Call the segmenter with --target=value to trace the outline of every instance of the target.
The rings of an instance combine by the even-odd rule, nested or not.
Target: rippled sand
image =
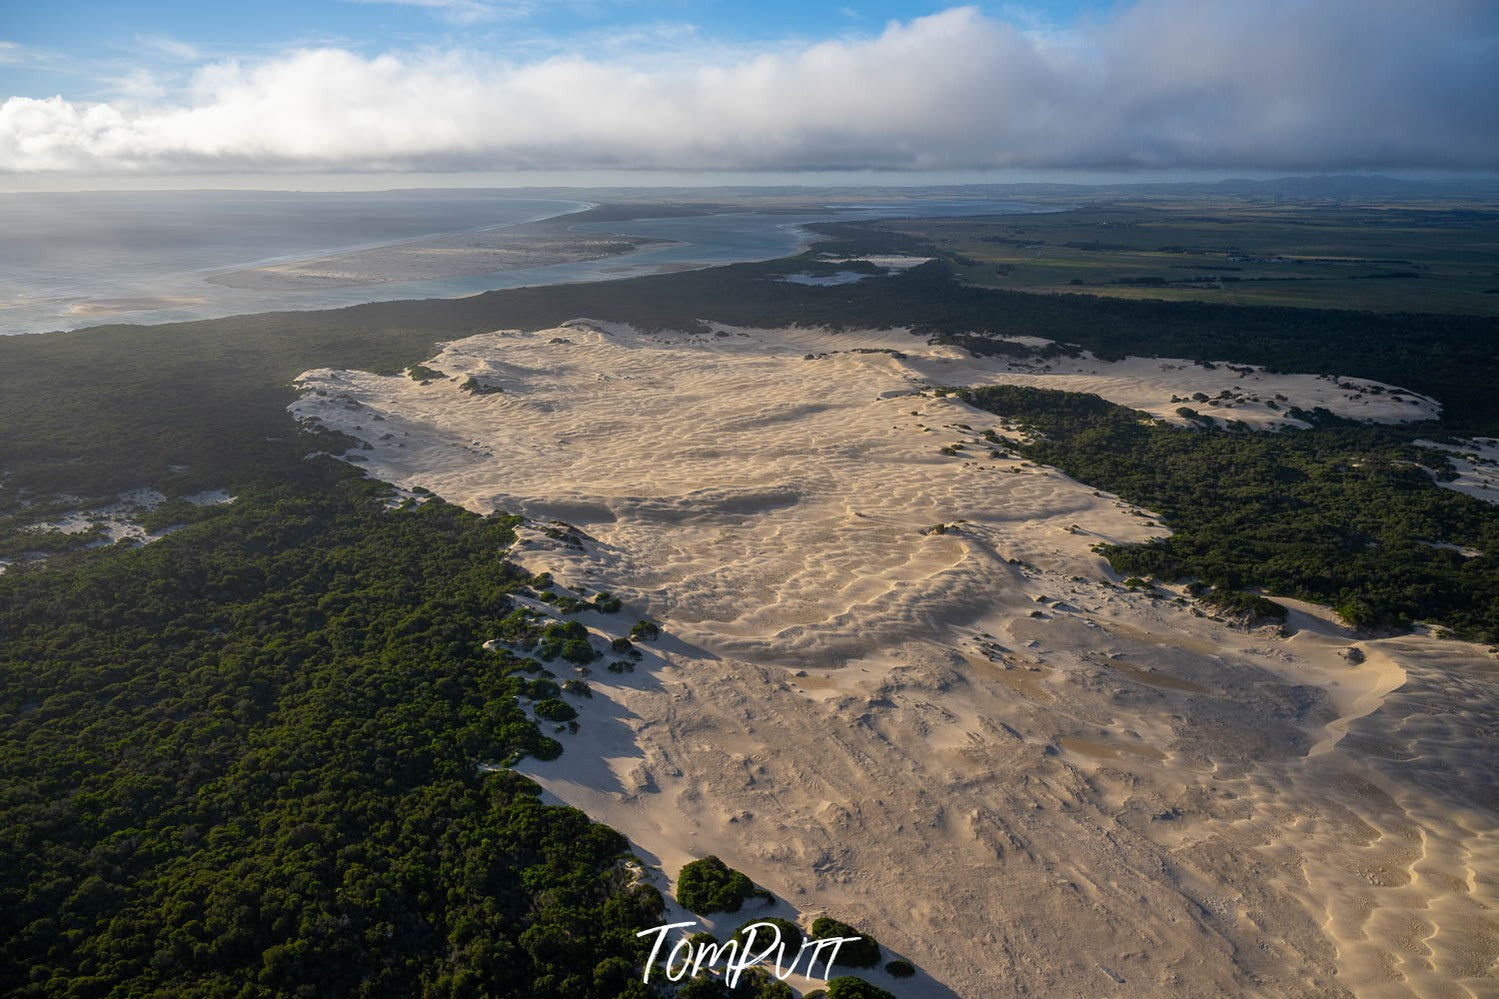
[[[476,510],[505,509],[577,525],[588,537],[578,546],[529,528],[512,556],[567,583],[615,591],[631,603],[626,615],[583,617],[602,636],[618,635],[647,612],[668,631],[635,674],[594,673],[579,732],[560,761],[525,766],[549,790],[620,829],[670,874],[689,858],[715,852],[808,914],[829,911],[868,930],[934,977],[898,994],[1191,996],[1216,994],[1426,996],[1494,994],[1499,843],[1492,743],[1499,664],[1483,648],[1420,635],[1361,641],[1319,609],[1297,605],[1287,635],[1214,621],[1175,594],[1126,591],[1091,546],[1163,534],[1153,517],[1047,469],[992,454],[979,435],[1003,422],[924,388],[999,380],[1084,390],[1169,416],[1172,395],[1239,391],[1233,418],[1269,425],[1291,404],[1389,419],[1431,406],[1344,381],[1148,361],[1006,365],[895,333],[719,330],[709,337],[654,336],[583,321],[554,331],[489,333],[452,344],[427,364],[448,376],[426,383],[359,372],[309,371],[296,413],[368,441],[363,466],[400,486],[423,486]],[[468,377],[497,393],[461,391]]]

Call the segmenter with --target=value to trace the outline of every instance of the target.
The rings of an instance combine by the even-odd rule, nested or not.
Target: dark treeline
[[[1118,571],[1173,580],[1196,580],[1232,593],[1251,586],[1332,605],[1350,622],[1363,627],[1404,626],[1418,620],[1443,624],[1464,635],[1499,643],[1499,507],[1437,486],[1430,473],[1447,465],[1442,454],[1410,444],[1402,433],[1384,428],[1337,426],[1275,434],[1172,427],[1091,395],[1012,386],[992,386],[960,393],[972,404],[1032,428],[1038,435],[1022,450],[1029,457],[1161,514],[1174,535],[1143,546],[1106,546],[1104,552]],[[1453,548],[1482,552],[1473,558]]]
[[[389,511],[379,488],[344,467],[310,470],[299,484],[251,489],[201,522],[149,546],[13,570],[0,578],[0,993],[14,996],[193,995],[250,997],[330,995],[576,997],[641,996],[642,928],[660,923],[662,897],[623,868],[624,838],[572,809],[541,805],[537,786],[509,771],[480,773],[476,765],[559,750],[527,717],[516,699],[529,682],[509,658],[482,651],[527,575],[501,559],[514,520],[474,515],[437,501]]]

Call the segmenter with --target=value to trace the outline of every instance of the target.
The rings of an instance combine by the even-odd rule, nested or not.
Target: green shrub
[[[1222,587],[1216,587],[1203,597],[1204,601],[1226,613],[1243,616],[1252,622],[1269,621],[1286,621],[1288,612],[1285,607],[1258,595],[1235,589]]]
[[[629,637],[637,640],[648,641],[657,639],[660,634],[660,628],[658,624],[647,619],[641,619],[632,628]]]
[[[764,967],[752,967],[744,972],[732,994],[737,999],[796,999],[796,994],[788,985],[778,980]]]
[[[407,372],[412,379],[424,384],[434,380],[442,379],[448,377],[445,373],[422,364],[416,364],[408,367]]]
[[[556,698],[560,692],[560,687],[553,681],[542,677],[524,682],[522,689],[525,696],[538,701],[550,698]]]
[[[563,722],[570,721],[576,718],[578,713],[572,706],[557,698],[548,698],[535,703],[534,710],[537,717],[556,722]]]
[[[822,939],[834,937],[858,937],[859,939],[842,945],[838,952],[836,966],[866,968],[875,966],[880,961],[881,951],[879,943],[871,936],[858,930],[843,922],[828,916],[821,916],[814,920],[811,929],[812,939]]]
[[[471,375],[460,385],[460,389],[478,396],[503,393],[504,389],[499,386],[489,385],[479,381],[476,377]]]
[[[765,917],[748,920],[740,925],[734,932],[731,938],[744,946],[746,939],[746,932],[749,927],[761,924],[770,924],[780,931],[784,952],[788,961],[800,952],[804,936],[802,930],[795,924],[780,917]],[[762,949],[772,935],[770,931],[761,925],[757,930],[754,944],[756,954]],[[772,960],[776,956],[772,952]]]
[[[710,856],[686,864],[679,874],[676,892],[677,901],[687,909],[700,914],[719,912],[738,912],[746,899],[753,895],[757,889],[747,876],[725,865],[718,857]]]
[[[538,653],[543,660],[550,661],[559,656],[578,665],[586,665],[598,657],[589,642],[589,634],[586,628],[577,621],[550,622],[542,631]]]
[[[706,973],[702,972],[692,979],[678,986],[675,993],[677,999],[730,999],[734,994],[717,978]]]
[[[885,967],[885,971],[893,977],[902,979],[913,977],[916,973],[913,965],[906,960],[897,958],[886,963]]]
[[[897,999],[893,994],[866,981],[852,976],[843,976],[830,980],[827,984],[827,999]]]

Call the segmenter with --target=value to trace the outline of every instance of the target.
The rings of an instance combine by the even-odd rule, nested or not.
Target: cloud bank
[[[297,51],[257,63],[217,62],[197,69],[190,92],[171,101],[92,103],[12,97],[0,105],[0,172],[342,171],[580,169],[755,170],[1189,167],[1263,169],[1426,168],[1499,170],[1499,9],[1483,0],[1366,0],[1142,1],[1107,22],[1043,36],[966,7],[889,26],[879,35],[725,56],[706,50],[620,59],[581,55],[515,63],[463,52],[393,53],[369,57],[334,48]]]

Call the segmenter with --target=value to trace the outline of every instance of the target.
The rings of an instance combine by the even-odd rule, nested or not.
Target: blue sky
[[[500,175],[543,186],[578,177],[696,176],[723,179],[869,175],[940,179],[1023,173],[1027,178],[1117,172],[1499,171],[1499,3],[1489,0],[1091,0],[993,4],[730,2],[726,0],[291,0],[24,3],[0,0],[0,187],[49,178],[123,178]]]

